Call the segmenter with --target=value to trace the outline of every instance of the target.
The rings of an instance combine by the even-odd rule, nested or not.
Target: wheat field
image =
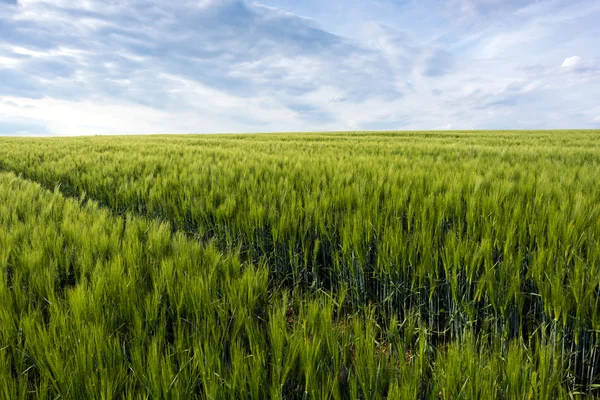
[[[8,399],[189,399],[347,399],[571,398],[600,392],[600,131],[359,132],[48,138],[0,138],[0,397]]]

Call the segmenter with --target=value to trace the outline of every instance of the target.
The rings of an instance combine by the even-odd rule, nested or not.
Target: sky
[[[521,129],[600,128],[600,0],[173,0],[0,0],[0,135],[58,135],[373,130],[457,129]]]

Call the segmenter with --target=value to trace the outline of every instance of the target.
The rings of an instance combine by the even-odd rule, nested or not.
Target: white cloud
[[[21,64],[22,60],[18,58],[8,57],[0,55],[0,68],[12,69],[17,67]]]
[[[582,65],[582,61],[580,57],[578,56],[571,56],[573,57],[569,57],[564,60],[561,66],[561,68],[568,70],[574,70],[578,68]]]
[[[481,55],[487,58],[504,57],[508,54],[514,53],[524,46],[541,39],[548,35],[551,32],[548,27],[540,24],[532,24],[515,31],[507,31],[496,34],[487,40],[481,51]]]
[[[569,75],[568,82],[572,83],[575,82],[586,82],[600,79],[600,66],[592,60],[586,61],[577,56],[573,56],[565,59],[561,66],[561,70]]]
[[[27,118],[33,121],[43,123],[52,133],[62,135],[74,135],[108,133],[146,133],[157,132],[168,119],[168,115],[157,110],[133,104],[121,103],[116,103],[111,99],[102,99],[79,101],[69,101],[47,97],[39,99],[35,99],[15,97],[4,97],[0,103],[0,117]]]

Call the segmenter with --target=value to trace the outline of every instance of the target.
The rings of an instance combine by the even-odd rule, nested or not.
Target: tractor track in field
[[[167,223],[170,225],[172,234],[179,232],[185,234],[188,238],[199,239],[196,235],[188,231],[175,228],[171,220],[154,215],[139,210],[135,210],[130,207],[119,209],[94,196],[90,196],[86,191],[79,191],[74,187],[63,181],[58,180],[51,182],[46,181],[34,175],[32,175],[16,170],[4,167],[0,160],[0,172],[11,173],[18,178],[38,184],[42,188],[51,192],[58,191],[63,197],[73,199],[78,201],[83,207],[89,202],[93,202],[110,212],[110,214],[116,217],[125,218],[129,215],[155,221],[161,223]]]

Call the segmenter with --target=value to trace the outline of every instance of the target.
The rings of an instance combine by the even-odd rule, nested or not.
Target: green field
[[[401,399],[561,399],[600,392],[600,131],[490,131],[486,132],[431,132],[87,137],[67,138],[0,138],[0,398],[13,399],[189,399],[280,399]]]

